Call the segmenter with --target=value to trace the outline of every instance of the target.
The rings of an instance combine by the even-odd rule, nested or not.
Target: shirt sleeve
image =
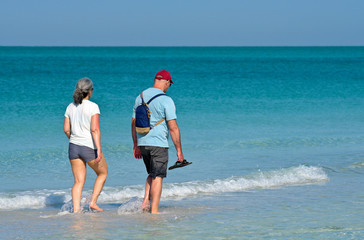
[[[167,121],[177,119],[176,112],[176,108],[173,100],[169,97],[168,98],[167,102],[166,100],[165,109],[165,113],[166,119]]]
[[[135,101],[134,105],[133,110],[132,118],[135,118],[135,114],[136,108],[140,105],[141,101],[140,96],[138,96]]]
[[[69,105],[66,109],[66,111],[64,115],[65,117],[70,118],[70,109],[69,111],[70,107]]]
[[[91,116],[92,116],[96,114],[100,114],[100,110],[97,104],[95,103],[94,103],[91,110]]]

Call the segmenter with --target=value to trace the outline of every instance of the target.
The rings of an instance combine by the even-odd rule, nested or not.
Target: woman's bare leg
[[[80,159],[72,159],[74,160],[70,160],[71,165],[73,174],[74,176],[74,184],[72,188],[72,195],[73,207],[74,213],[79,212],[82,193],[83,187],[85,183],[86,179],[86,163]]]
[[[108,169],[108,167],[104,156],[103,153],[100,162],[96,163],[94,159],[87,164],[94,170],[97,175],[94,185],[92,197],[90,204],[89,203],[90,208],[95,209],[99,211],[103,211],[103,209],[99,208],[97,204],[96,203],[99,196],[102,190],[107,177]]]

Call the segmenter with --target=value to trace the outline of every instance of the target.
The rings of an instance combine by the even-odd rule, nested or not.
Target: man
[[[162,191],[162,185],[163,179],[166,175],[168,160],[168,137],[169,131],[176,149],[179,162],[183,162],[184,158],[182,151],[180,133],[176,120],[176,109],[173,101],[168,95],[163,95],[156,98],[149,104],[151,126],[155,126],[145,135],[141,135],[136,132],[135,117],[135,113],[136,109],[142,102],[140,94],[136,99],[133,110],[132,127],[132,136],[134,145],[133,152],[134,157],[138,159],[143,158],[148,174],[145,187],[145,194],[142,206],[143,210],[146,210],[150,208],[151,214],[158,213],[159,204]],[[143,91],[143,98],[144,102],[148,102],[153,97],[159,94],[166,92],[173,83],[170,73],[166,70],[162,70],[157,73],[154,79],[154,86]],[[166,119],[156,126],[154,125],[164,118]]]

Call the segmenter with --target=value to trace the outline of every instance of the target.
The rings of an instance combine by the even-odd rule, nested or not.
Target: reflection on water
[[[107,226],[104,215],[103,217],[101,213],[97,213],[88,212],[84,213],[72,214],[73,215],[70,222],[69,228],[67,232],[73,237],[77,239],[93,238],[102,239],[103,239],[108,235],[106,229]]]

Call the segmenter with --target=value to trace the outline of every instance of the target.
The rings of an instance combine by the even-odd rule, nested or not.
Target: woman
[[[93,82],[88,78],[81,78],[77,84],[73,96],[74,102],[68,105],[65,113],[64,124],[64,131],[66,135],[70,140],[69,147],[69,157],[75,182],[72,188],[72,197],[74,214],[80,210],[80,206],[82,191],[86,178],[86,163],[94,170],[97,175],[94,185],[92,197],[89,207],[99,211],[103,211],[96,203],[102,189],[106,180],[108,169],[106,161],[101,149],[101,137],[99,123],[99,117],[100,113],[98,105],[89,100],[93,93]]]

